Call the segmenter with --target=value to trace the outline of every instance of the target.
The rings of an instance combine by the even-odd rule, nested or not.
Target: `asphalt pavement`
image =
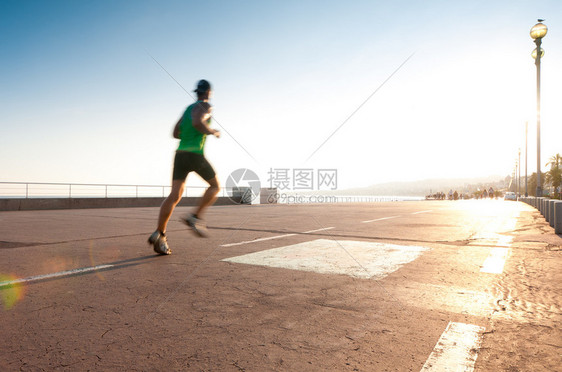
[[[157,256],[146,242],[156,223],[159,208],[90,209],[76,210],[0,212],[0,325],[0,371],[122,371],[448,371],[556,371],[562,364],[562,240],[534,209],[523,203],[498,200],[472,200],[336,204],[212,206],[206,216],[210,238],[198,238],[178,220],[192,208],[180,207],[173,214],[167,237],[173,252],[171,256]]]

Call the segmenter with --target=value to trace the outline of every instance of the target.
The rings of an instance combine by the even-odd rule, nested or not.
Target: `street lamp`
[[[536,49],[533,51],[532,56],[535,60],[537,79],[537,179],[536,196],[540,197],[542,196],[540,154],[540,65],[541,59],[544,55],[544,51],[541,47],[542,38],[547,34],[547,27],[542,23],[544,20],[538,18],[538,23],[531,28],[530,34],[536,45]]]
[[[525,123],[525,197],[529,197],[529,193],[527,191],[527,134],[529,127],[529,123],[527,120]]]
[[[518,156],[519,154],[518,163],[518,174],[517,197],[519,201],[520,194],[521,172],[521,150],[519,147]]]
[[[518,164],[516,159],[515,161],[515,165],[513,173],[514,174],[513,179],[513,189],[516,195],[517,195],[517,176]]]

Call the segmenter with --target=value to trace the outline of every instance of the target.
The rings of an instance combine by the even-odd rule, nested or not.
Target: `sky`
[[[223,184],[230,173],[242,167],[255,171],[265,187],[274,181],[275,170],[336,169],[339,189],[363,187],[379,183],[453,177],[507,176],[512,173],[521,147],[523,165],[525,156],[525,121],[529,121],[528,173],[536,172],[536,69],[530,54],[535,46],[528,32],[540,17],[550,30],[542,42],[545,53],[542,63],[541,165],[562,149],[562,109],[559,103],[562,80],[562,28],[562,2],[556,0],[530,1],[434,1],[213,1],[24,1],[0,0],[0,181],[170,185],[173,156],[178,143],[171,135],[173,126],[193,99],[191,92],[199,79],[206,78],[213,86],[213,127],[222,131],[221,139],[208,137],[205,152]],[[189,176],[188,185],[202,185],[197,176]]]

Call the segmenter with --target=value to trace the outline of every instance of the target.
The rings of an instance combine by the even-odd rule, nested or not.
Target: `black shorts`
[[[177,151],[174,159],[173,180],[185,180],[187,176],[190,172],[194,171],[206,181],[208,181],[216,176],[214,169],[204,156],[205,155],[184,151]]]

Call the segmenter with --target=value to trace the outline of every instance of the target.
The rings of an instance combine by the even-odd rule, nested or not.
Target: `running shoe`
[[[153,245],[154,251],[159,254],[162,255],[168,255],[172,253],[172,252],[168,245],[167,241],[167,237],[163,234],[157,230],[148,238],[148,242]]]
[[[203,220],[200,219],[191,214],[187,217],[186,218],[182,218],[182,221],[194,231],[194,233],[200,237],[208,237],[206,225]]]

